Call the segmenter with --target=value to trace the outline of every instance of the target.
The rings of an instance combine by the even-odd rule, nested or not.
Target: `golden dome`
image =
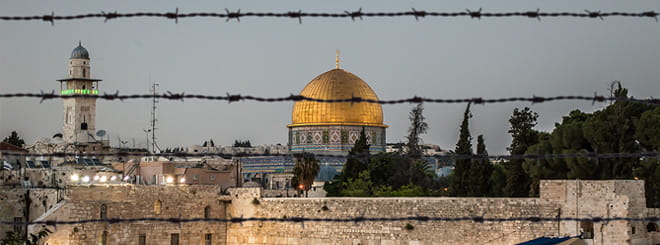
[[[326,125],[346,125],[367,126],[388,127],[383,122],[383,116],[381,104],[363,102],[359,103],[327,103],[307,101],[299,101],[294,103],[292,117],[292,123],[287,127],[303,126]],[[320,99],[351,99],[353,96],[367,99],[378,100],[376,93],[371,89],[367,83],[355,75],[342,69],[333,69],[318,76],[311,81],[306,86],[299,94],[303,96]]]

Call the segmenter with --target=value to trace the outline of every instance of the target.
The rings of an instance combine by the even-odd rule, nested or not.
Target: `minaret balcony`
[[[96,90],[84,89],[67,89],[61,91],[61,95],[81,94],[86,95],[98,95],[100,91]]]

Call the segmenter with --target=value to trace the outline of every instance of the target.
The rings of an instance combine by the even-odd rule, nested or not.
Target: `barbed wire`
[[[521,97],[511,97],[486,99],[481,97],[452,99],[415,97],[392,100],[377,100],[352,96],[351,98],[339,99],[322,99],[309,97],[301,95],[292,95],[284,97],[262,97],[249,95],[233,94],[228,93],[224,96],[194,94],[176,93],[169,92],[161,94],[120,94],[118,91],[113,94],[105,93],[101,95],[83,94],[73,94],[65,95],[57,94],[53,91],[49,93],[44,92],[36,93],[4,93],[0,94],[0,98],[40,98],[42,102],[49,99],[86,98],[92,98],[108,100],[147,99],[153,99],[151,98],[172,100],[197,99],[203,100],[226,101],[229,103],[241,101],[272,102],[307,101],[325,103],[364,103],[387,104],[416,103],[465,103],[482,104],[493,103],[522,102],[541,103],[554,101],[571,100],[591,101],[592,103],[603,102],[623,101],[643,103],[656,105],[660,105],[660,99],[651,98],[647,99],[641,99],[618,97],[609,97],[596,95],[590,96],[584,96],[566,95],[545,97],[541,96]]]
[[[260,154],[250,153],[192,153],[186,152],[164,153],[126,152],[104,153],[74,153],[70,152],[38,153],[3,152],[2,155],[7,156],[30,157],[77,157],[81,158],[104,157],[114,156],[123,157],[150,157],[181,158],[218,157],[227,159],[234,158],[265,157],[287,157],[300,158],[305,154],[309,154],[319,158],[361,158],[370,156],[374,156],[377,154],[364,154],[350,155],[334,154],[312,153],[298,153],[276,154],[264,153]],[[501,155],[457,155],[453,154],[443,155],[427,155],[417,156],[417,158],[421,157],[426,158],[434,158],[442,160],[483,159],[500,160],[523,159],[556,159],[579,158],[601,159],[610,158],[660,158],[660,153],[656,152],[618,153],[609,153],[584,152],[580,153],[548,154],[523,154]]]
[[[384,12],[364,12],[361,7],[357,10],[348,10],[341,12],[303,12],[302,10],[281,12],[243,12],[239,9],[235,11],[231,11],[225,8],[225,12],[201,12],[181,13],[177,7],[174,12],[144,12],[122,13],[115,11],[67,15],[55,15],[54,11],[49,14],[25,16],[0,16],[0,20],[5,21],[44,21],[52,24],[56,21],[88,19],[95,18],[104,20],[104,22],[111,20],[123,18],[160,18],[171,19],[178,23],[178,19],[191,18],[218,18],[225,19],[227,22],[233,19],[239,22],[241,18],[249,17],[258,18],[285,18],[296,19],[301,24],[303,18],[341,18],[354,20],[372,17],[412,17],[416,20],[427,17],[455,18],[456,17],[470,17],[470,19],[523,17],[536,19],[540,21],[543,18],[558,18],[562,17],[577,18],[602,19],[612,17],[622,17],[651,18],[657,20],[659,13],[653,10],[641,12],[603,12],[599,10],[586,10],[578,12],[543,12],[539,9],[529,11],[511,12],[485,12],[481,9],[450,12],[441,12],[412,9],[408,11]]]
[[[616,221],[645,222],[656,222],[660,221],[660,217],[655,216],[641,217],[590,217],[586,218],[570,217],[546,217],[532,216],[499,218],[495,218],[480,216],[447,217],[412,216],[402,217],[371,217],[357,216],[359,217],[337,218],[316,218],[298,217],[276,218],[244,217],[222,218],[177,218],[173,217],[167,218],[127,218],[89,219],[65,221],[52,220],[24,222],[0,221],[0,224],[9,225],[65,225],[95,223],[107,223],[111,224],[120,223],[143,222],[147,221],[154,222],[182,223],[203,222],[230,223],[239,223],[255,221],[268,222],[289,222],[293,223],[314,222],[331,222],[344,223],[377,222],[409,221],[432,222],[458,222],[469,221],[477,223],[492,222],[510,222],[523,221],[535,223],[542,222],[571,221],[601,223]]]

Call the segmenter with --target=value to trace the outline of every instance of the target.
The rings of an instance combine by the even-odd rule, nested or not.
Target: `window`
[[[107,206],[106,204],[102,204],[100,208],[100,219],[107,219]]]
[[[346,131],[341,131],[341,143],[343,144],[347,144],[348,142],[348,132]]]
[[[209,179],[211,180],[215,180],[216,179],[216,175],[215,174],[211,174],[210,176],[209,174]]]
[[[581,221],[580,224],[580,230],[583,236],[583,239],[593,239],[594,235],[593,234],[594,227],[593,229],[593,222],[587,221]]]
[[[159,200],[156,200],[154,203],[154,213],[157,214],[161,214],[162,204],[163,203]]]
[[[171,235],[171,243],[169,244],[174,245],[178,245],[179,243],[179,235],[178,233],[174,233],[172,234]]]
[[[658,226],[658,224],[654,223],[648,223],[647,228],[647,232],[655,232],[660,231]]]
[[[146,245],[146,235],[144,234],[140,234],[139,237],[138,241],[138,245]]]
[[[322,139],[324,144],[328,144],[329,142],[329,132],[327,131],[323,131],[323,134]]]
[[[107,245],[107,239],[108,233],[107,231],[103,231],[101,238],[101,245]]]
[[[193,180],[198,180],[199,178],[199,176],[197,175],[193,175]]]
[[[22,234],[23,232],[23,226],[22,221],[23,223],[23,218],[21,217],[14,217],[13,231],[16,233]]]
[[[208,233],[206,234],[205,235],[205,245],[211,245],[212,243],[212,234]]]
[[[210,206],[206,206],[204,209],[204,218],[210,218]]]
[[[632,229],[632,234],[636,234],[636,228],[633,224]]]

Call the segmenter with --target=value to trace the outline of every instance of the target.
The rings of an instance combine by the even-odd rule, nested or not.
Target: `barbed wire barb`
[[[480,8],[476,11],[472,11],[468,9],[466,9],[466,11],[470,16],[472,20],[472,18],[481,19],[481,16],[482,8]]]
[[[237,22],[240,22],[240,16],[241,18],[240,9],[237,10],[237,12],[231,12],[226,8],[225,7],[226,14],[226,18],[227,16],[226,22],[233,18],[237,19]]]

